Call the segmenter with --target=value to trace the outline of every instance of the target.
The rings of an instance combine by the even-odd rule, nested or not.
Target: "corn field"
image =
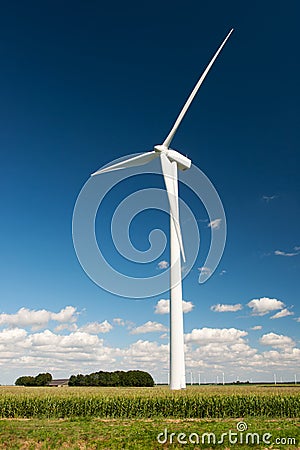
[[[93,389],[79,388],[0,388],[0,418],[51,418],[90,417],[119,419],[120,418],[224,418],[255,417],[278,418],[292,418],[299,417],[300,409],[300,394],[297,388],[295,392],[265,391],[248,391],[212,389],[188,389],[184,392],[172,392],[162,388],[139,389],[123,390],[119,388],[108,390],[97,388]]]

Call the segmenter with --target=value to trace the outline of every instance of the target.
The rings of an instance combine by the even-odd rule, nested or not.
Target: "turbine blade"
[[[163,143],[164,146],[169,147],[174,136],[181,122],[189,107],[197,93],[205,78],[216,59],[226,43],[230,36],[233,31],[232,28],[220,46],[210,62],[201,76],[190,95],[179,115],[176,120],[169,134]]]
[[[145,164],[149,162],[155,158],[158,157],[158,153],[154,151],[150,151],[152,152],[147,152],[129,159],[112,165],[99,170],[91,174],[91,176],[93,176],[104,173],[112,171],[121,169],[128,168]]]
[[[161,153],[160,155],[162,170],[166,187],[170,208],[170,214],[174,224],[182,256],[184,263],[186,260],[185,255],[182,238],[181,230],[179,222],[178,195],[178,190],[177,171],[176,162],[171,163],[165,153]]]

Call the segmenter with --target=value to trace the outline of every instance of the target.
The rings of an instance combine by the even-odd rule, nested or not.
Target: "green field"
[[[167,387],[143,388],[90,388],[84,387],[44,388],[0,387],[0,448],[11,449],[145,449],[185,448],[190,449],[204,448],[229,449],[298,449],[300,441],[299,430],[300,390],[297,386],[251,386],[193,386],[184,391],[172,392]]]

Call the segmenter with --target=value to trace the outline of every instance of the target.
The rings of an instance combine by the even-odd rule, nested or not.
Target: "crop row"
[[[108,418],[151,418],[155,417],[174,418],[233,418],[250,416],[276,418],[288,418],[299,417],[300,411],[300,395],[240,395],[206,396],[197,395],[186,397],[158,397],[148,398],[140,396],[134,397],[118,396],[114,397],[108,396],[78,396],[74,397],[50,396],[37,397],[7,395],[0,397],[0,418],[43,418],[89,417]]]

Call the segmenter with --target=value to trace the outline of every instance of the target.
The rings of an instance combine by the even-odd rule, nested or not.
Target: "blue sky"
[[[1,213],[0,356],[1,371],[0,384],[13,383],[17,376],[47,370],[57,377],[80,372],[139,368],[150,371],[157,381],[166,381],[168,368],[168,335],[167,292],[148,299],[136,300],[119,297],[101,289],[88,278],[77,260],[72,241],[72,215],[77,196],[91,173],[110,161],[128,154],[150,150],[165,138],[189,93],[220,43],[232,26],[235,31],[209,74],[174,138],[172,146],[188,156],[209,178],[217,189],[225,209],[228,231],[226,247],[220,265],[206,284],[199,284],[199,268],[203,266],[209,244],[210,230],[207,214],[191,193],[182,187],[180,193],[198,221],[201,238],[201,249],[193,268],[184,280],[186,355],[187,372],[212,382],[224,372],[227,380],[272,380],[275,372],[278,380],[300,378],[299,365],[299,271],[300,267],[299,204],[299,99],[298,20],[300,9],[297,1],[277,2],[215,2],[211,5],[199,1],[135,3],[117,1],[113,5],[104,5],[97,2],[10,2],[2,7],[0,22],[1,69],[0,74]],[[119,202],[138,189],[150,187],[163,188],[162,178],[150,175],[142,179],[128,180],[112,191],[104,206],[105,214],[97,216],[97,233],[113,266],[127,271],[126,262],[113,251],[109,233],[109,220]],[[135,246],[146,251],[150,229],[161,227],[168,236],[168,216],[157,211],[140,215],[132,225]],[[134,265],[137,276],[153,276],[162,272],[169,259],[167,246],[162,256],[148,265]]]

